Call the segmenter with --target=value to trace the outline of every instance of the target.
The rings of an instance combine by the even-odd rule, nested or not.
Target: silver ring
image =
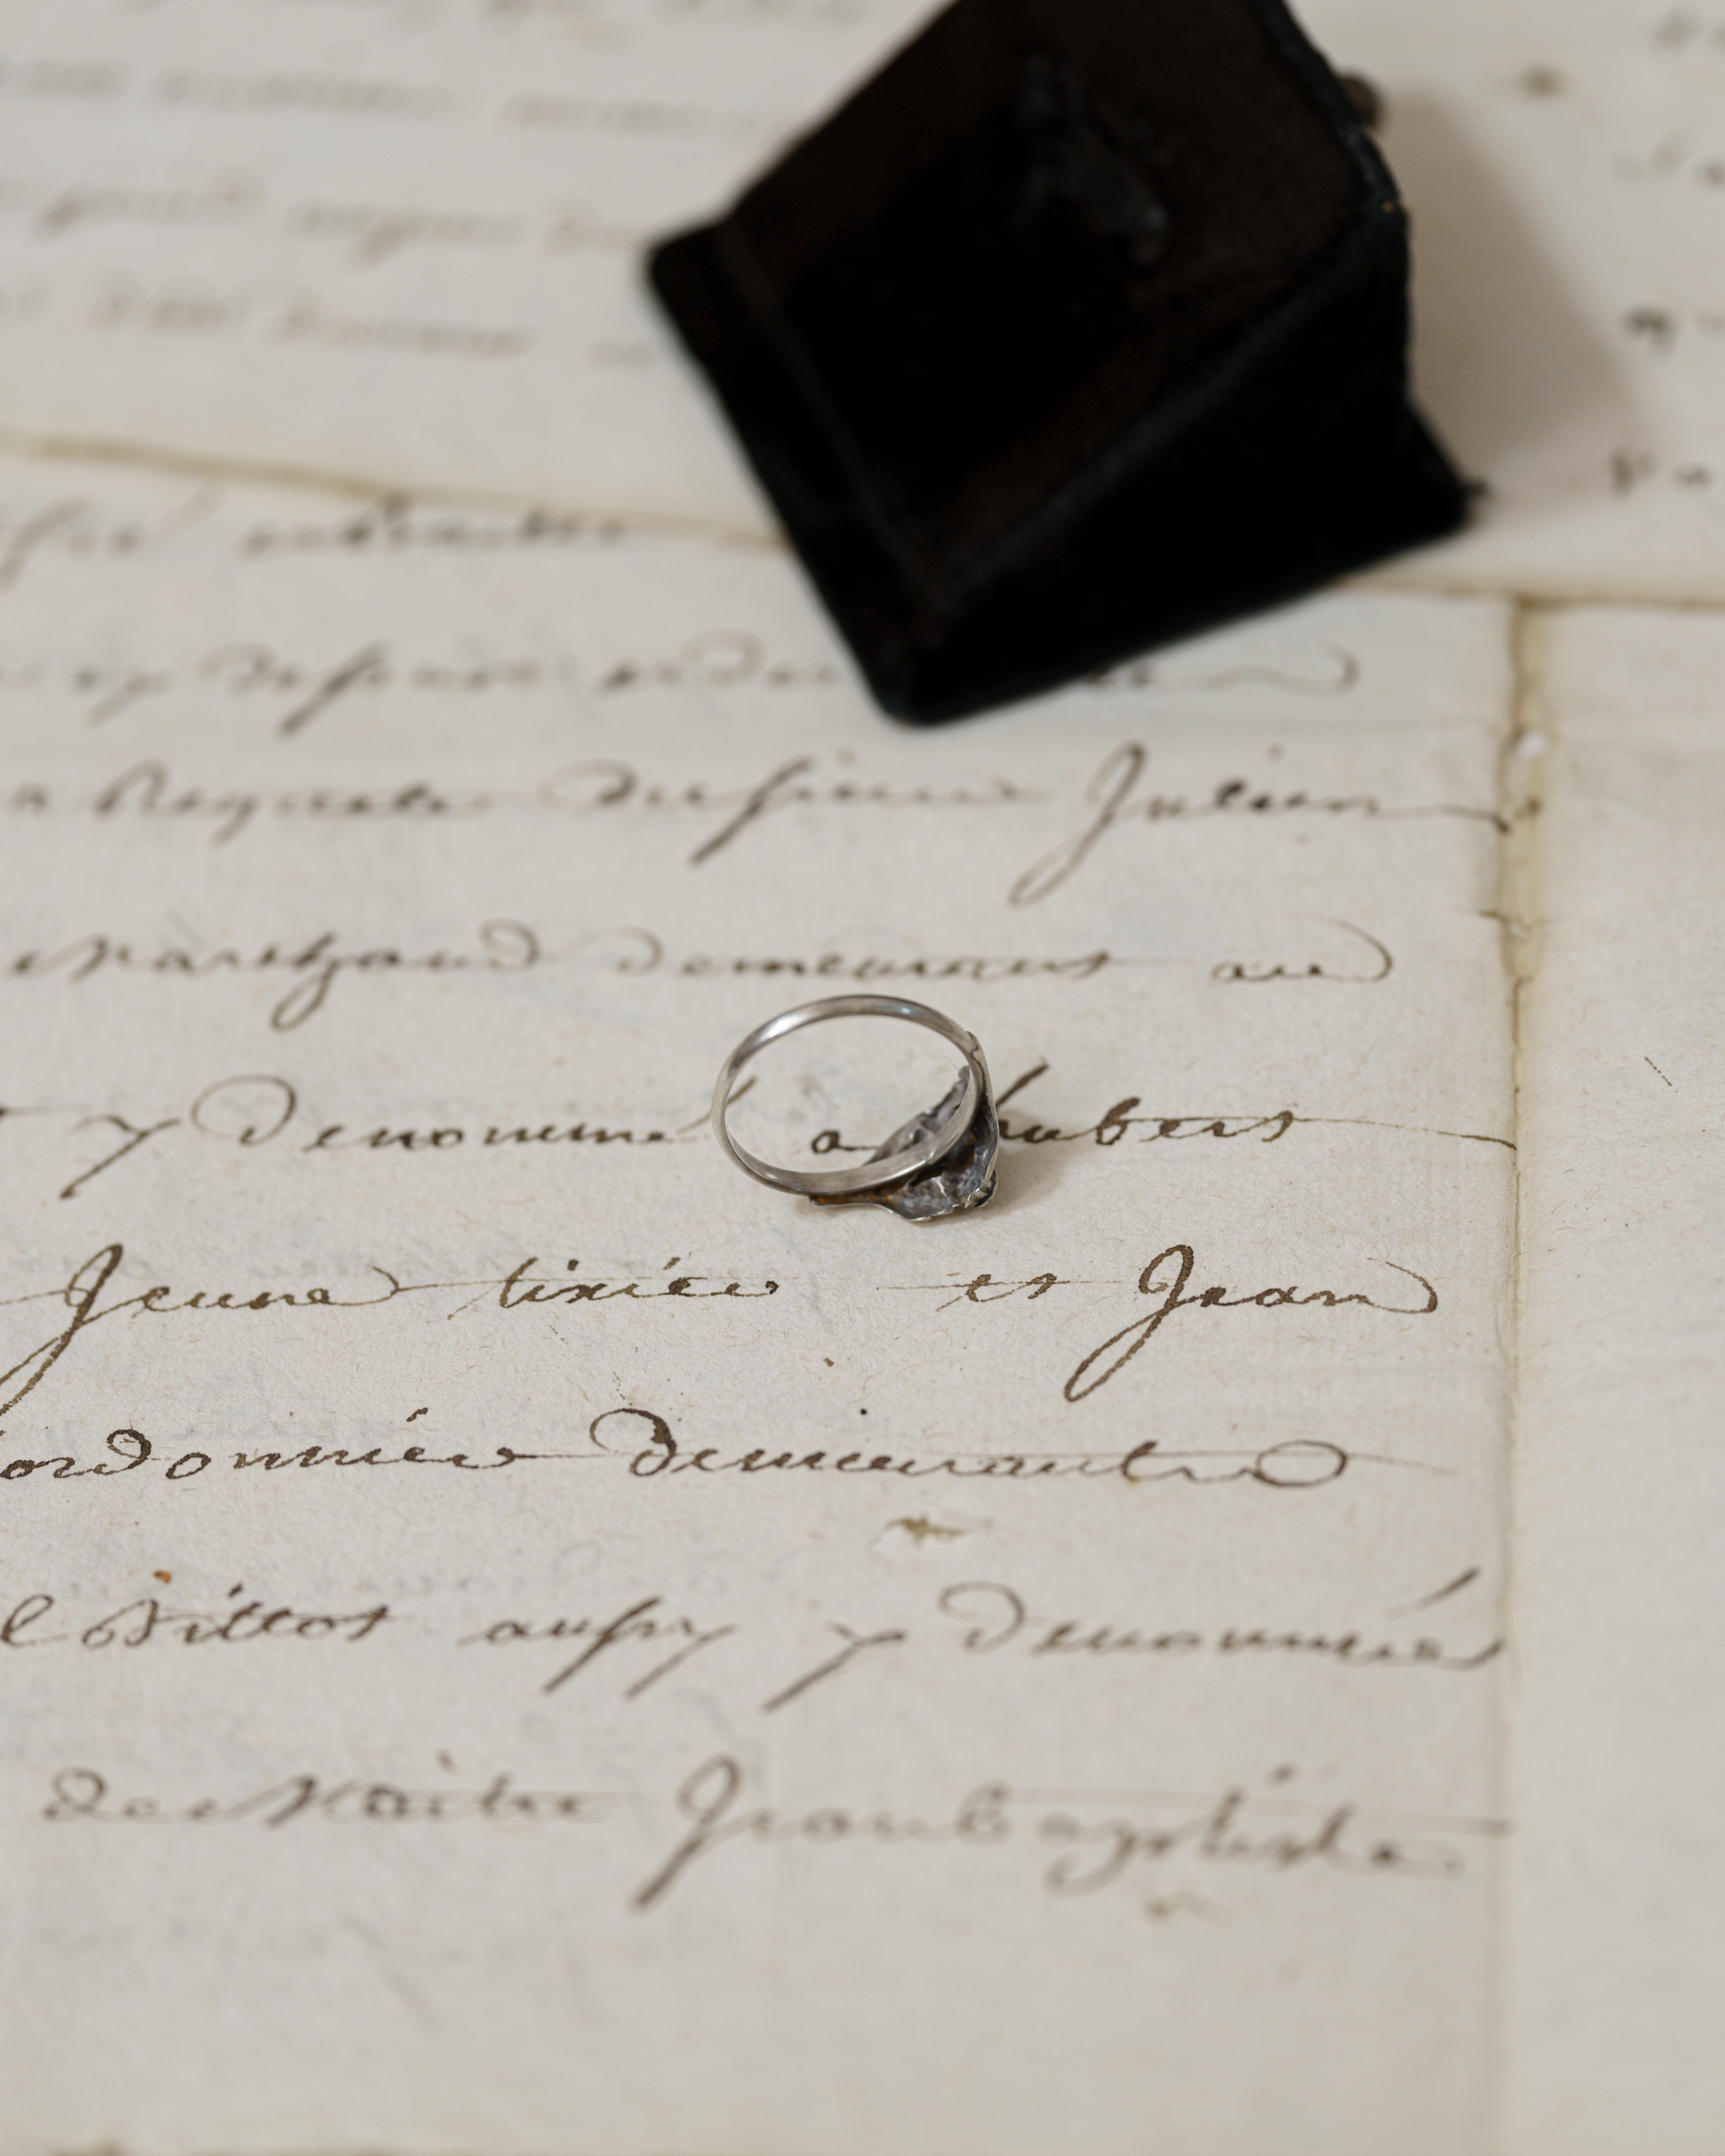
[[[717,1079],[711,1120],[720,1145],[737,1165],[762,1183],[827,1205],[875,1204],[919,1222],[986,1204],[995,1189],[999,1135],[991,1081],[982,1047],[969,1032],[931,1007],[896,996],[856,994],[812,1002],[785,1012],[753,1030],[728,1056]],[[836,1170],[805,1171],[768,1164],[737,1144],[728,1130],[727,1115],[741,1071],[761,1050],[805,1026],[831,1018],[873,1016],[895,1018],[933,1031],[961,1052],[965,1062],[951,1089],[935,1106],[906,1122],[858,1166]]]

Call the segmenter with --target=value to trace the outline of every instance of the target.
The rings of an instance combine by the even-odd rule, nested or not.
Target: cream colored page
[[[121,445],[238,467],[554,502],[764,530],[758,498],[643,293],[639,261],[649,240],[704,215],[900,39],[920,10],[906,0],[8,0],[0,38],[0,413],[11,443]]]
[[[1392,576],[1447,588],[1517,590],[1548,599],[1725,599],[1725,9],[1702,0],[1310,0],[1302,18],[1337,65],[1364,72],[1384,94],[1382,143],[1413,215],[1415,385],[1421,402],[1461,467],[1487,486],[1470,534],[1390,570]]]
[[[1717,1735],[1719,1566],[1725,1539],[1725,1368],[1716,1306],[1722,1255],[1722,829],[1725,829],[1725,747],[1719,721],[1725,622],[1709,615],[1573,614],[1545,631],[1544,812],[1537,822],[1538,968],[1528,1000],[1522,1133],[1525,1305],[1515,1513],[1514,1696],[1517,1704],[1508,1991],[1506,2146],[1518,2156],[1713,2156],[1725,2115],[1717,2007],[1725,1973],[1717,1921],[1725,1887],[1716,1826],[1725,1792]]]
[[[690,520],[767,534],[773,523],[701,386],[642,292],[638,260],[646,240],[707,215],[932,12],[899,0],[10,0],[0,47],[0,407],[12,442],[127,444],[195,459]],[[1419,394],[1463,468],[1488,486],[1472,533],[1389,572],[1426,587],[1674,599],[1725,596],[1725,452],[1717,385],[1724,366],[1725,16],[1711,0],[1312,0],[1302,17],[1339,66],[1364,71],[1386,94],[1384,146],[1414,211]]]
[[[442,514],[350,544],[351,506],[308,495],[210,495],[108,477],[29,555],[5,602],[4,1291],[0,1902],[10,2018],[0,2141],[12,2152],[433,2156],[1454,2156],[1484,2131],[1500,1834],[1497,1694],[1513,1161],[1494,800],[1509,685],[1507,617],[1495,603],[1356,595],[1319,601],[982,726],[906,733],[869,710],[789,567],[758,551]],[[793,1001],[873,982],[925,996],[982,1037],[1010,1130],[997,1201],[933,1225],[814,1208],[738,1175],[703,1126],[714,1070],[745,1029]],[[743,1109],[805,1159],[871,1139],[946,1083],[891,1034],[858,1063],[814,1037]],[[7,530],[45,529],[56,504],[29,467],[5,474]]]

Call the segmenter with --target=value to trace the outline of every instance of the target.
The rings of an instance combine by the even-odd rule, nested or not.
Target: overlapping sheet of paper
[[[910,736],[875,716],[631,281],[639,235],[701,210],[918,18],[906,6],[227,0],[48,10],[18,0],[0,50],[0,370],[14,458],[0,474],[1,1107],[9,1237],[0,1314],[0,1726],[6,2150],[252,2156],[1697,2156],[1711,2147],[1718,1763],[1704,1716],[1716,1520],[1717,619],[1722,575],[1709,160],[1725,16],[1326,6],[1314,28],[1390,92],[1389,145],[1421,219],[1428,403],[1495,493],[1474,536],[1384,577],[972,726]],[[984,1041],[1008,1133],[996,1204],[928,1228],[784,1200],[737,1175],[704,1127],[713,1072],[750,1025],[797,1000],[871,986],[933,1001]],[[939,1056],[806,1036],[742,1110],[816,1156],[872,1143],[944,1084]]]
[[[191,462],[627,513],[767,536],[771,522],[642,291],[636,264],[645,240],[706,214],[925,19],[916,0],[10,0],[0,52],[0,436],[17,446],[141,446]],[[1725,304],[1716,270],[1725,183],[1725,22],[1710,0],[1515,0],[1512,5],[1313,0],[1304,20],[1339,66],[1366,72],[1388,100],[1383,141],[1417,222],[1421,393],[1463,464],[1492,489],[1484,527],[1412,571],[1421,586],[1520,590],[1560,599],[1725,599]]]

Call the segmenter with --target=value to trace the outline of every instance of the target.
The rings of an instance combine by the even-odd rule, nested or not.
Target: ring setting
[[[755,1180],[825,1206],[873,1205],[909,1220],[923,1222],[984,1206],[995,1193],[1000,1132],[990,1077],[982,1047],[969,1032],[932,1007],[897,996],[856,994],[805,1003],[755,1028],[727,1056],[715,1086],[712,1112],[712,1130],[728,1156]],[[892,1018],[932,1031],[958,1050],[964,1062],[951,1087],[936,1105],[907,1120],[862,1163],[847,1169],[804,1171],[767,1163],[739,1144],[728,1129],[728,1113],[743,1069],[763,1049],[806,1025],[845,1017]]]

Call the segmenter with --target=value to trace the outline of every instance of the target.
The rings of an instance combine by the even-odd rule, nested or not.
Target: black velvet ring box
[[[1054,686],[1144,649],[1282,600],[1461,523],[1467,494],[1407,400],[1408,227],[1394,182],[1343,87],[1277,0],[958,0],[713,224],[672,239],[651,255],[650,278],[690,351],[709,376],[814,582],[884,707],[910,720],[944,719]]]

